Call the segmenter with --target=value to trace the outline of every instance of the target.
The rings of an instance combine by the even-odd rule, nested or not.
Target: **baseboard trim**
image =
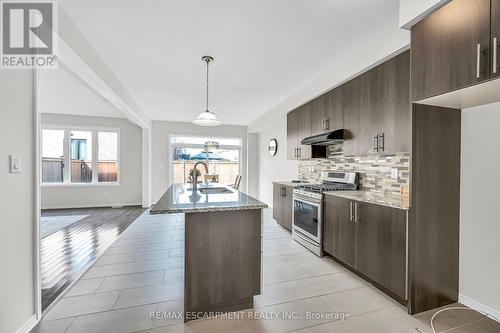
[[[500,322],[500,311],[498,311],[482,304],[462,294],[459,294],[459,299],[458,299],[460,303],[472,309],[483,313],[487,315],[493,319],[499,322]]]
[[[121,207],[125,207],[142,206],[142,203],[138,202],[136,203],[125,203],[119,204],[121,203],[111,204],[89,204],[67,205],[54,205],[44,206],[40,209],[44,210],[57,209],[62,209],[93,208],[102,208]]]
[[[15,332],[18,333],[28,333],[38,324],[39,320],[37,315],[35,314],[29,319]]]

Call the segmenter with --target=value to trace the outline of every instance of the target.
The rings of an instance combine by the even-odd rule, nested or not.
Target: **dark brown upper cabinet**
[[[300,144],[301,140],[311,135],[311,120],[310,105],[307,104],[292,111],[287,114],[287,158],[290,160],[305,159],[309,159],[312,157],[311,146]]]
[[[312,135],[315,135],[334,130],[343,128],[343,99],[344,99],[342,86],[337,88],[318,97],[311,102],[310,101],[311,113],[311,121]]]
[[[492,53],[490,33],[490,17],[492,30],[496,28],[494,36],[498,35],[498,0],[454,0],[413,26],[411,30],[411,72],[412,78],[411,101],[417,101],[467,87],[486,80],[490,79],[493,70],[491,64]],[[491,15],[490,5],[495,12]]]
[[[378,138],[375,138],[378,143],[377,152],[384,153],[409,152],[411,144],[410,130],[411,107],[410,102],[410,51],[408,50],[378,66],[378,99],[377,104],[378,112]]]
[[[318,97],[310,102],[311,106],[311,128],[312,130],[310,134],[315,135],[323,133],[327,130],[327,112],[328,98],[326,94],[325,94]]]
[[[492,58],[491,65],[491,76],[497,78],[500,74],[500,54],[499,56],[500,50],[500,0],[491,0],[491,36],[492,50],[491,54]]]
[[[298,129],[297,125],[298,123],[298,119],[299,109],[297,109],[292,111],[287,114],[287,158],[290,160],[298,159]]]
[[[301,145],[301,141],[305,138],[311,136],[311,103],[307,103],[299,109],[298,120],[298,149],[299,147],[298,154],[298,158],[306,160],[312,158],[312,147],[309,145]]]
[[[331,131],[344,128],[344,86],[339,86],[326,94],[328,98],[327,108],[326,113],[326,127],[327,131]]]
[[[344,93],[344,126],[348,133],[348,137],[344,144],[344,153],[348,156],[378,153],[410,152],[410,119],[411,111],[409,95],[410,91],[410,52],[406,51],[343,85]]]
[[[377,69],[373,69],[355,78],[344,85],[344,126],[347,131],[346,139],[344,142],[344,152],[346,156],[361,155],[374,152],[374,138],[378,132],[377,97],[378,74]]]
[[[409,152],[410,148],[410,116],[411,112],[409,95],[410,91],[410,52],[406,51],[361,75],[302,106],[289,113],[287,120],[288,148],[288,159],[309,159],[313,157],[320,157],[317,148],[313,149],[309,146],[300,144],[301,140],[308,136],[343,128],[346,130],[344,145],[344,153],[348,156],[384,153]]]

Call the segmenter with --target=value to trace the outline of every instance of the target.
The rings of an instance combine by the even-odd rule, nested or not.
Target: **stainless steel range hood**
[[[301,141],[301,144],[305,145],[322,146],[326,146],[341,142],[343,142],[344,138],[344,129],[338,129],[336,130],[316,135],[305,138]]]

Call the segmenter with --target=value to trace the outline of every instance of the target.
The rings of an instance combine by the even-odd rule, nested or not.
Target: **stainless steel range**
[[[293,221],[292,234],[293,239],[317,255],[322,256],[323,207],[324,192],[348,190],[354,190],[358,189],[358,174],[354,172],[335,172],[321,172],[321,184],[314,184],[302,185],[293,190],[293,212],[292,217]]]

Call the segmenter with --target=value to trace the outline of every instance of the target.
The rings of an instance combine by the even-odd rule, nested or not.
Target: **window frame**
[[[41,136],[43,136],[43,130],[60,130],[64,131],[63,153],[64,159],[63,182],[41,182],[41,186],[46,188],[55,187],[73,187],[77,188],[94,187],[115,187],[120,186],[121,172],[121,153],[120,128],[113,127],[79,126],[50,124],[43,124],[42,127]],[[71,183],[71,168],[66,166],[71,166],[71,139],[70,132],[72,131],[84,131],[91,132],[92,142],[92,182],[88,183]],[[99,147],[98,136],[99,132],[108,132],[117,133],[117,182],[98,182],[98,161]],[[40,151],[42,151],[43,140],[40,137]],[[43,157],[40,153],[40,162]],[[40,174],[44,171],[40,168]],[[39,179],[42,179],[41,174]]]
[[[168,139],[169,143],[168,160],[170,161],[168,167],[168,181],[171,185],[173,181],[173,152],[175,148],[197,148],[204,149],[204,144],[195,144],[173,143],[172,137],[189,137],[206,138],[212,140],[217,141],[217,139],[238,139],[241,145],[220,145],[218,149],[223,149],[238,150],[238,172],[241,176],[243,167],[242,162],[243,137],[234,136],[224,136],[198,135],[176,134],[170,134]]]

